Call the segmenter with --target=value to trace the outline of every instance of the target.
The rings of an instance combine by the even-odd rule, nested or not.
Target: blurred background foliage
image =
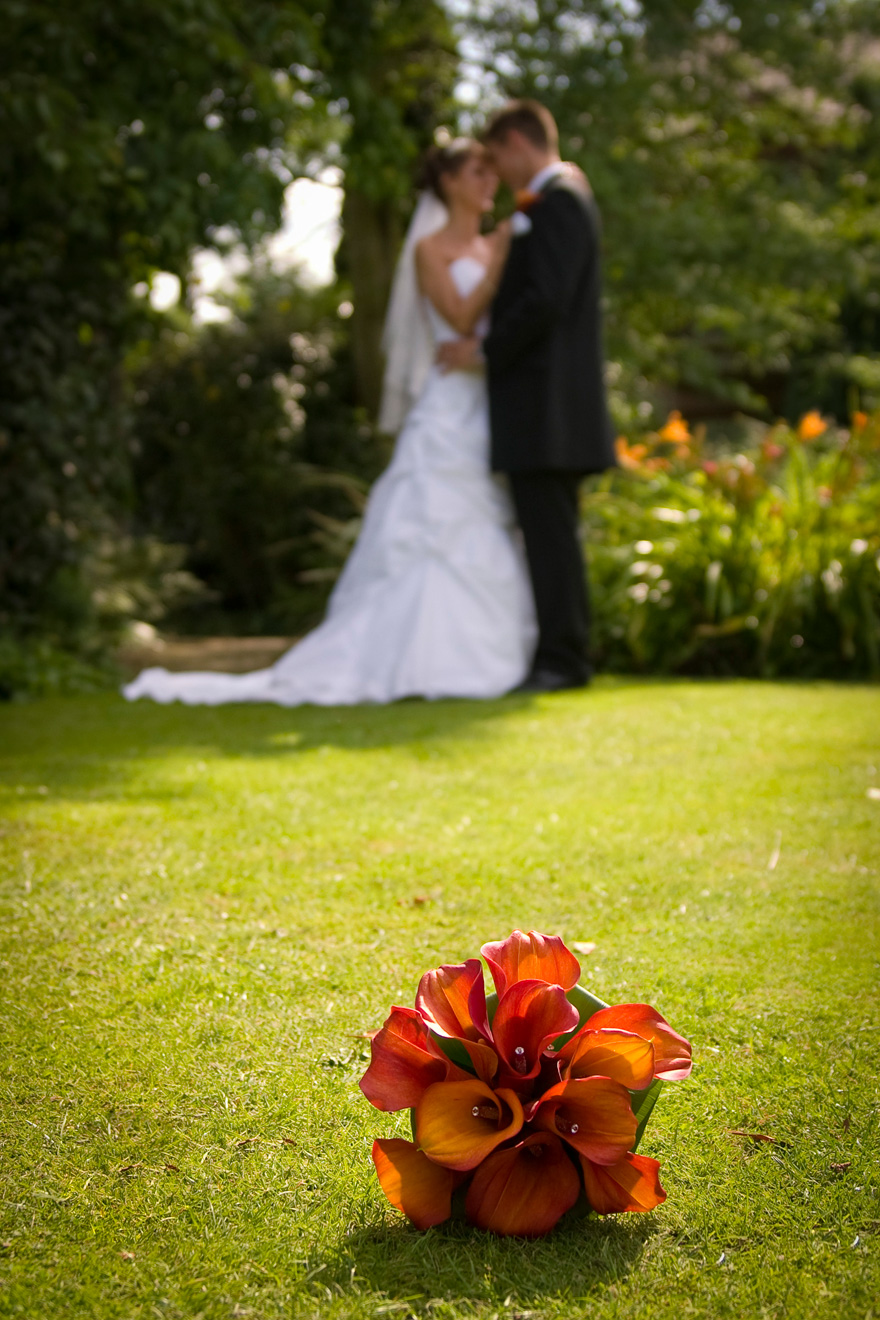
[[[586,168],[605,217],[608,370],[616,419],[631,448],[653,435],[671,407],[708,427],[700,462],[753,463],[776,494],[730,512],[706,472],[623,471],[590,489],[584,505],[597,578],[599,659],[606,667],[731,672],[871,672],[877,668],[873,555],[858,556],[862,626],[820,585],[831,562],[849,574],[843,541],[877,493],[874,461],[864,452],[847,483],[825,480],[819,456],[837,462],[840,428],[764,473],[759,427],[815,409],[842,425],[880,406],[880,8],[871,0],[800,3],[784,0],[324,0],[117,0],[0,0],[0,630],[0,693],[100,682],[108,649],[133,620],[184,631],[297,632],[315,620],[356,529],[365,491],[389,455],[373,424],[381,372],[379,335],[390,278],[412,197],[415,162],[436,131],[477,128],[484,109],[513,93],[539,96],[558,116],[565,154]],[[335,283],[322,290],[257,258],[228,299],[229,320],[207,326],[192,318],[194,249],[254,249],[278,227],[287,184],[336,168],[344,196]],[[673,537],[681,570],[674,610],[630,593],[623,547],[652,540],[650,507],[679,507],[700,476],[706,508]],[[748,571],[723,567],[750,543],[749,521],[776,507],[801,463],[799,482],[834,491],[830,507],[784,495],[786,540],[766,539]],[[771,629],[748,593],[776,562],[790,600]],[[183,280],[183,306],[159,314],[143,295],[161,270]],[[820,602],[825,640],[815,652],[792,600]],[[842,530],[833,547],[824,533],[832,508]],[[791,546],[813,543],[796,572]],[[755,617],[761,626],[735,629],[728,620]],[[715,527],[732,528],[724,555]]]
[[[592,483],[584,498],[584,537],[590,562],[594,605],[594,646],[599,666],[617,671],[767,677],[878,678],[880,668],[880,414],[855,413],[850,428],[833,427],[813,409],[796,426],[743,424],[737,448],[708,446],[704,425],[692,432],[678,413],[634,444],[618,439],[619,468]]]

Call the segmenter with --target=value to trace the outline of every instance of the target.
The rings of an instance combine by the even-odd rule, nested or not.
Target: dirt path
[[[269,666],[297,639],[281,637],[168,637],[147,642],[130,642],[120,649],[119,658],[127,674],[134,675],[144,668],[159,665],[176,672],[203,670],[233,673],[240,673]]]

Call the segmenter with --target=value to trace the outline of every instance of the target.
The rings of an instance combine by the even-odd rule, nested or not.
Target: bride
[[[498,182],[480,145],[467,138],[431,150],[425,165],[424,185],[396,272],[383,341],[387,362],[380,427],[398,435],[392,461],[371,491],[361,533],[332,594],[324,622],[269,668],[246,674],[172,673],[160,668],[148,668],[122,690],[126,697],[201,704],[268,701],[283,705],[383,703],[410,696],[492,698],[513,689],[527,674],[536,635],[531,589],[506,490],[490,472],[488,406],[484,371],[444,371],[433,362],[437,343],[481,332],[510,247],[509,227],[501,224],[491,237],[480,236],[481,218],[491,209]]]

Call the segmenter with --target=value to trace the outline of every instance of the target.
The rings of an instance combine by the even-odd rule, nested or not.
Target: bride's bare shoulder
[[[416,257],[419,262],[426,263],[433,265],[448,264],[449,260],[448,243],[443,232],[439,231],[429,235],[419,241],[416,245]]]

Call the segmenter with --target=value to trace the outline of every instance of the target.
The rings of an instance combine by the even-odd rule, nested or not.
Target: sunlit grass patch
[[[867,1316],[877,1297],[877,876],[880,694],[866,687],[604,681],[588,692],[530,702],[405,704],[381,710],[175,709],[90,697],[0,710],[2,897],[0,1315],[115,1317],[469,1317]],[[542,1243],[495,1240],[456,1224],[418,1235],[387,1208],[368,1160],[373,1137],[408,1133],[405,1116],[378,1115],[358,1092],[368,1031],[379,1025],[390,1002],[411,1003],[419,973],[520,925],[597,943],[582,978],[606,999],[651,1001],[695,1043],[694,1078],[664,1090],[643,1149],[661,1160],[669,1201],[651,1216],[568,1222]]]

